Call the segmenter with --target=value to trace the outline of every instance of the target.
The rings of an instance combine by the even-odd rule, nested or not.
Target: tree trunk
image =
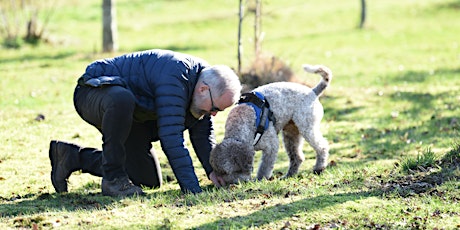
[[[362,29],[364,27],[366,19],[366,2],[365,0],[361,0],[361,8],[360,23],[359,28]]]
[[[255,18],[254,25],[254,33],[255,39],[254,37],[255,43],[255,52],[256,58],[258,58],[260,54],[260,47],[261,39],[260,35],[261,27],[261,0],[256,0]]]
[[[239,0],[239,16],[238,33],[238,51],[237,55],[238,61],[238,74],[242,73],[241,72],[241,63],[242,47],[241,36],[242,30],[242,26],[244,11],[242,0]]]
[[[118,50],[117,37],[117,29],[115,4],[115,0],[103,0],[103,52],[113,52]]]

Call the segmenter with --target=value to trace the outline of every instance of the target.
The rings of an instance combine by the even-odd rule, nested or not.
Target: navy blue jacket
[[[188,129],[191,142],[198,157],[208,176],[212,170],[209,161],[210,150],[215,144],[214,132],[211,118],[208,116],[201,120],[196,119],[191,115],[189,108],[192,101],[192,95],[200,73],[202,69],[208,66],[207,62],[199,58],[184,54],[166,50],[149,50],[123,55],[118,57],[100,60],[94,62],[88,66],[83,77],[85,84],[96,86],[107,85],[121,85],[130,90],[136,96],[138,110],[145,111],[139,116],[144,119],[157,121],[157,136],[160,141],[162,149],[166,155],[180,186],[182,191],[197,193],[202,191],[195,173],[191,158],[188,150],[184,144],[184,131]],[[134,116],[136,121],[136,112]]]

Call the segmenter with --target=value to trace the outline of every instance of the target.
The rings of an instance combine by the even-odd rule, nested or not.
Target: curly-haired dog
[[[316,153],[316,163],[313,169],[315,173],[319,174],[326,168],[329,152],[329,145],[320,130],[320,122],[323,116],[323,108],[318,99],[321,94],[329,84],[332,78],[332,74],[329,68],[322,66],[303,65],[305,72],[321,74],[322,79],[313,89],[297,83],[287,82],[277,82],[261,86],[253,90],[253,94],[258,96],[252,105],[241,100],[239,104],[230,111],[225,126],[225,135],[223,141],[212,150],[210,157],[210,162],[217,175],[221,175],[226,183],[236,183],[240,180],[244,181],[251,180],[255,151],[262,150],[262,156],[256,179],[271,178],[279,147],[278,133],[282,131],[284,145],[290,161],[289,168],[285,178],[296,174],[305,157],[302,151],[304,138],[312,146]],[[253,104],[266,104],[258,111],[258,107]],[[265,129],[260,132],[264,122],[268,123]],[[269,113],[268,118],[262,117]],[[259,140],[257,134],[262,134]],[[248,95],[243,93],[242,98]],[[262,124],[257,125],[257,121]]]

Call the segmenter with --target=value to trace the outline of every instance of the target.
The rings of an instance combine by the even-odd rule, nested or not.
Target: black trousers
[[[162,183],[162,175],[158,160],[152,148],[156,126],[155,121],[150,121],[141,123],[133,121],[133,116],[135,108],[135,96],[128,90],[120,86],[104,86],[100,88],[95,88],[84,86],[77,86],[74,93],[74,104],[77,112],[81,118],[96,128],[101,132],[103,144],[102,151],[94,148],[81,148],[79,153],[80,159],[80,164],[82,171],[97,176],[101,176],[108,180],[112,180],[116,178],[128,175],[134,184],[150,187],[159,187]]]

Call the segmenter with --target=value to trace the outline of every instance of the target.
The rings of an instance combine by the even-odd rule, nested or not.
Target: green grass
[[[405,171],[409,171],[417,169],[424,169],[428,167],[434,167],[436,163],[437,158],[434,152],[433,152],[428,148],[421,154],[419,154],[415,157],[409,157],[403,160],[401,164],[402,169]]]
[[[346,229],[452,229],[460,228],[460,159],[459,155],[460,103],[460,46],[459,1],[453,0],[412,1],[404,0],[368,1],[368,21],[364,30],[358,30],[359,1],[309,0],[263,1],[262,29],[265,33],[262,50],[287,62],[300,80],[312,85],[318,82],[318,76],[304,74],[300,66],[304,63],[328,65],[334,73],[332,84],[321,99],[325,112],[321,128],[331,147],[331,165],[321,176],[313,175],[314,153],[308,145],[303,146],[306,159],[298,176],[285,180],[278,179],[287,171],[288,161],[284,149],[280,149],[273,180],[245,183],[219,190],[213,187],[193,154],[196,171],[205,191],[197,195],[182,195],[175,179],[166,182],[164,187],[154,190],[146,189],[147,196],[122,199],[101,196],[100,179],[83,173],[75,173],[71,176],[68,194],[56,194],[49,179],[50,169],[48,147],[50,139],[69,141],[86,146],[101,147],[101,137],[97,130],[81,120],[73,109],[72,95],[76,80],[91,61],[102,57],[151,48],[166,48],[197,55],[214,64],[225,64],[237,68],[236,50],[238,1],[217,1],[197,0],[177,1],[117,0],[120,51],[113,54],[101,54],[101,1],[67,1],[42,1],[45,6],[54,3],[53,17],[48,25],[47,37],[52,42],[31,46],[25,44],[19,49],[0,49],[0,216],[0,229],[28,228],[103,229],[307,229],[316,227]],[[248,67],[253,59],[252,15],[246,17],[243,34],[243,69]],[[159,144],[155,143],[165,178],[174,178]],[[216,117],[217,139],[222,141],[227,110]],[[35,121],[38,114],[46,116],[44,121]],[[406,164],[410,170],[401,170]]]

